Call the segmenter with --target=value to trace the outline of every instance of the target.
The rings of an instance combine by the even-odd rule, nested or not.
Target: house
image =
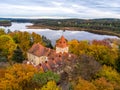
[[[34,44],[28,51],[27,53],[28,61],[27,63],[30,64],[34,65],[36,67],[41,70],[45,72],[49,70],[55,71],[56,72],[60,72],[67,62],[67,61],[71,61],[72,62],[75,58],[76,56],[72,54],[69,53],[68,50],[69,52],[69,47],[67,43],[67,40],[63,37],[65,36],[60,36],[62,37],[58,40],[57,41],[55,47],[56,45],[56,50],[51,49],[43,46],[39,43]]]

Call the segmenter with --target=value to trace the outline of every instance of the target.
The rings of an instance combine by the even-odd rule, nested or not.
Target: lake
[[[84,31],[67,31],[63,32],[63,30],[59,30],[55,31],[57,30],[45,29],[28,29],[27,30],[26,25],[33,25],[30,23],[14,23],[13,21],[12,26],[8,27],[4,27],[0,26],[0,28],[3,28],[7,31],[9,29],[12,31],[18,30],[21,31],[27,31],[31,33],[34,32],[38,34],[46,36],[47,38],[51,40],[53,45],[54,45],[56,40],[62,36],[60,35],[64,35],[65,38],[69,40],[75,39],[80,40],[91,40],[95,39],[100,40],[108,38],[119,38],[116,36],[104,35],[100,35]]]

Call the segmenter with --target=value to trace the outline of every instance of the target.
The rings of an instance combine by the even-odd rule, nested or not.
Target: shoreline
[[[94,30],[88,29],[77,27],[60,27],[54,26],[56,27],[51,26],[39,25],[40,26],[34,25],[27,25],[29,26],[25,26],[29,29],[47,29],[58,30],[62,30],[75,31],[85,31],[96,34],[103,35],[107,35],[116,36],[120,38],[120,34],[118,32],[114,32],[106,30]]]

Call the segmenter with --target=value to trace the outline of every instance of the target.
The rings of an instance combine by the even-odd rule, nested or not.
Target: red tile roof
[[[61,38],[57,41],[56,46],[57,47],[63,48],[68,46],[67,41],[64,37],[65,36],[61,36]]]
[[[45,63],[48,69],[51,70],[52,70],[48,62],[46,61]]]
[[[49,54],[50,50],[50,49],[45,47],[38,43],[36,44],[35,44],[27,51],[30,53],[39,57],[42,56],[47,56]]]
[[[47,64],[43,63],[41,65],[43,68],[45,72],[49,70],[49,68],[45,65]]]
[[[36,66],[37,69],[43,72],[44,72],[44,70],[41,64],[40,64]]]
[[[53,69],[55,65],[52,60],[48,60],[48,63],[51,68],[52,69]]]

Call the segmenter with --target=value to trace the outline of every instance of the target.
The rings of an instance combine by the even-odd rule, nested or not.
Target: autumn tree
[[[79,55],[78,47],[79,43],[79,41],[75,40],[70,41],[68,42],[69,46],[69,50],[70,52],[75,54],[78,55]]]
[[[3,35],[5,35],[6,34],[4,29],[0,28],[0,36]]]
[[[61,90],[60,87],[57,86],[55,81],[48,81],[46,85],[45,85],[40,89],[38,90]]]
[[[40,35],[33,32],[32,34],[28,32],[23,32],[17,31],[15,32],[10,33],[8,34],[12,37],[16,44],[18,44],[21,49],[22,49],[24,57],[26,57],[26,53],[31,46],[35,43],[40,43],[44,45],[44,42],[43,44],[42,39]]]
[[[116,62],[116,69],[120,74],[120,44],[118,44],[118,58]]]
[[[117,51],[111,50],[113,49],[103,45],[96,45],[92,44],[90,47],[90,50],[89,55],[92,55],[96,60],[102,64],[106,64],[106,65],[115,67],[116,59],[117,61],[118,57]]]
[[[30,42],[31,35],[27,32],[20,32],[18,35],[19,44],[20,48],[25,52],[22,54],[26,55],[25,54],[30,47],[31,47],[30,44],[31,40]]]
[[[1,85],[0,89],[5,90],[31,90],[27,88],[31,87],[31,80],[33,76],[37,71],[34,67],[30,65],[20,64],[16,64],[12,66],[7,69],[5,74],[4,78],[1,78],[0,81],[0,87]]]
[[[6,70],[7,69],[1,68],[0,69],[0,79],[3,78],[4,78]]]
[[[79,77],[79,79],[73,83],[74,90],[97,90],[95,86],[93,86],[95,85],[90,82]]]
[[[40,35],[33,32],[31,35],[31,42],[36,43],[44,43],[42,41],[42,37]]]
[[[100,77],[102,78],[99,78],[94,81],[93,82],[94,85],[96,86],[97,90],[114,90],[114,85],[113,87],[112,83],[108,82],[104,77]]]
[[[108,42],[103,40],[102,42],[102,40],[100,41],[101,40],[97,41],[95,40],[91,42],[85,41],[80,41],[80,42],[76,40],[73,40],[69,42],[69,48],[71,49],[69,49],[71,53],[75,54],[79,56],[82,54],[84,54],[94,57],[95,59],[96,60],[102,64],[106,64],[106,65],[115,67],[116,63],[116,61],[118,58],[118,50],[116,49],[113,48],[115,47],[110,47],[109,43]]]
[[[100,78],[101,77],[103,77],[108,81],[114,85],[114,88],[117,88],[114,90],[119,90],[120,88],[119,84],[120,86],[120,74],[113,68],[109,66],[105,66],[105,64],[100,71],[95,75]]]
[[[6,35],[2,35],[1,37],[0,35],[0,49],[2,53],[3,56],[7,56],[7,59],[10,60],[12,56],[14,49],[15,51],[16,46],[15,42],[13,40],[10,36]]]
[[[23,51],[23,55],[26,56],[27,49],[28,50],[31,46],[31,34],[27,32],[23,32],[17,31],[15,32],[9,33],[9,34],[13,39],[19,46],[22,50]]]
[[[53,81],[58,82],[60,80],[60,76],[57,74],[52,72],[52,71],[48,71],[44,73],[41,72],[37,73],[34,75],[32,81],[33,79],[33,83],[34,81],[38,86],[42,86],[48,82],[48,81],[55,80]]]

